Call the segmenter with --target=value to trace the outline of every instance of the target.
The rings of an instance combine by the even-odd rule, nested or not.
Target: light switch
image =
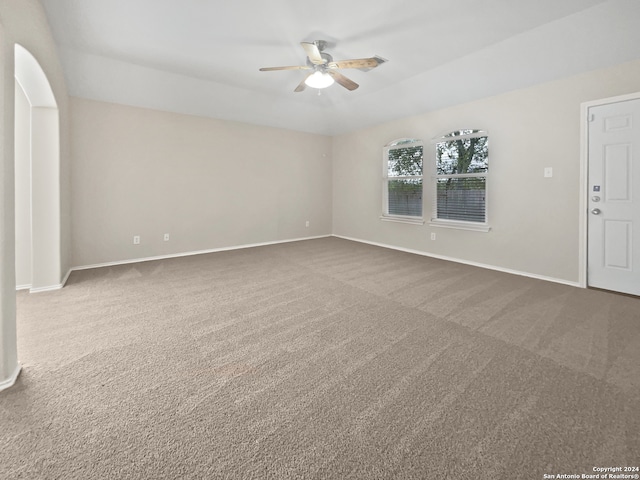
[[[544,170],[544,177],[547,178],[551,178],[553,175],[553,171],[552,167],[545,167]]]

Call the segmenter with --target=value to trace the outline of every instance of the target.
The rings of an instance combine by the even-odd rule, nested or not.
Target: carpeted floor
[[[564,286],[331,238],[279,245],[74,272],[65,288],[57,292],[18,295],[19,356],[24,368],[15,387],[0,393],[0,479],[291,479],[542,479],[544,475],[593,473],[593,468],[640,465],[640,299]]]

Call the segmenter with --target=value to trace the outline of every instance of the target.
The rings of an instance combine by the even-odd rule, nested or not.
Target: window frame
[[[485,172],[456,174],[438,174],[438,166],[437,145],[449,141],[485,137],[487,138],[487,146],[489,141],[489,134],[486,130],[476,129],[457,129],[432,139],[434,158],[431,183],[431,187],[433,190],[433,202],[431,216],[429,223],[430,226],[450,228],[485,232],[489,232],[491,229],[489,222],[489,170],[488,153],[487,156],[487,168]],[[485,178],[484,211],[484,221],[482,222],[438,218],[438,189],[437,191],[438,180],[444,178]],[[454,132],[471,131],[472,133],[457,135],[452,135]]]
[[[425,146],[423,140],[412,138],[400,138],[387,143],[383,148],[382,177],[382,211],[381,220],[394,222],[423,225],[425,224],[424,216],[425,204],[424,206],[425,192]],[[388,188],[390,180],[411,180],[413,179],[419,179],[422,185],[421,212],[421,216],[413,215],[399,215],[389,213],[389,190]],[[411,147],[417,147],[418,145],[422,148],[422,170],[421,175],[401,176],[389,176],[388,172],[389,164],[389,152],[396,149]]]

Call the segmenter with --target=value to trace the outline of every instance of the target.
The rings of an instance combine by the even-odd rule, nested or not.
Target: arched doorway
[[[57,104],[47,77],[36,59],[21,45],[15,44],[15,77],[16,81],[15,130],[16,254],[16,285],[20,288],[29,288],[32,293],[61,288],[60,210],[60,148],[59,115]]]

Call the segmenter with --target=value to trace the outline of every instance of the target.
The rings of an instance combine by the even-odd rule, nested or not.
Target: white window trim
[[[424,141],[410,138],[400,138],[390,142],[383,147],[382,178],[382,214],[379,220],[409,224],[424,225],[425,221],[424,219],[425,177],[424,173],[425,169],[425,158]],[[422,176],[403,176],[391,177],[395,180],[412,179],[418,179],[422,180],[422,187],[423,191],[422,198],[422,216],[412,216],[394,215],[388,213],[388,182],[390,177],[388,176],[388,165],[389,151],[398,148],[403,148],[409,145],[409,141],[411,146],[421,146],[423,150],[422,167]]]
[[[431,179],[431,187],[433,190],[433,197],[432,216],[428,224],[430,226],[472,231],[485,232],[489,232],[491,227],[488,221],[489,215],[488,203],[489,195],[489,180],[488,171],[482,173],[439,175],[437,173],[437,157],[432,165],[435,172]],[[476,178],[483,177],[486,179],[485,196],[485,222],[473,222],[457,220],[441,219],[437,218],[437,201],[436,194],[437,190],[436,183],[438,178]],[[434,138],[431,142],[434,146],[450,139],[466,139],[482,137],[489,137],[488,131],[483,130],[474,133],[450,137],[447,137],[448,133]]]
[[[425,221],[423,217],[406,216],[392,215],[381,215],[379,220],[385,221],[401,223],[409,224],[424,225]]]
[[[488,232],[491,230],[491,226],[488,223],[470,222],[442,219],[434,219],[432,218],[428,225],[430,226],[456,229],[474,231],[484,232]]]

